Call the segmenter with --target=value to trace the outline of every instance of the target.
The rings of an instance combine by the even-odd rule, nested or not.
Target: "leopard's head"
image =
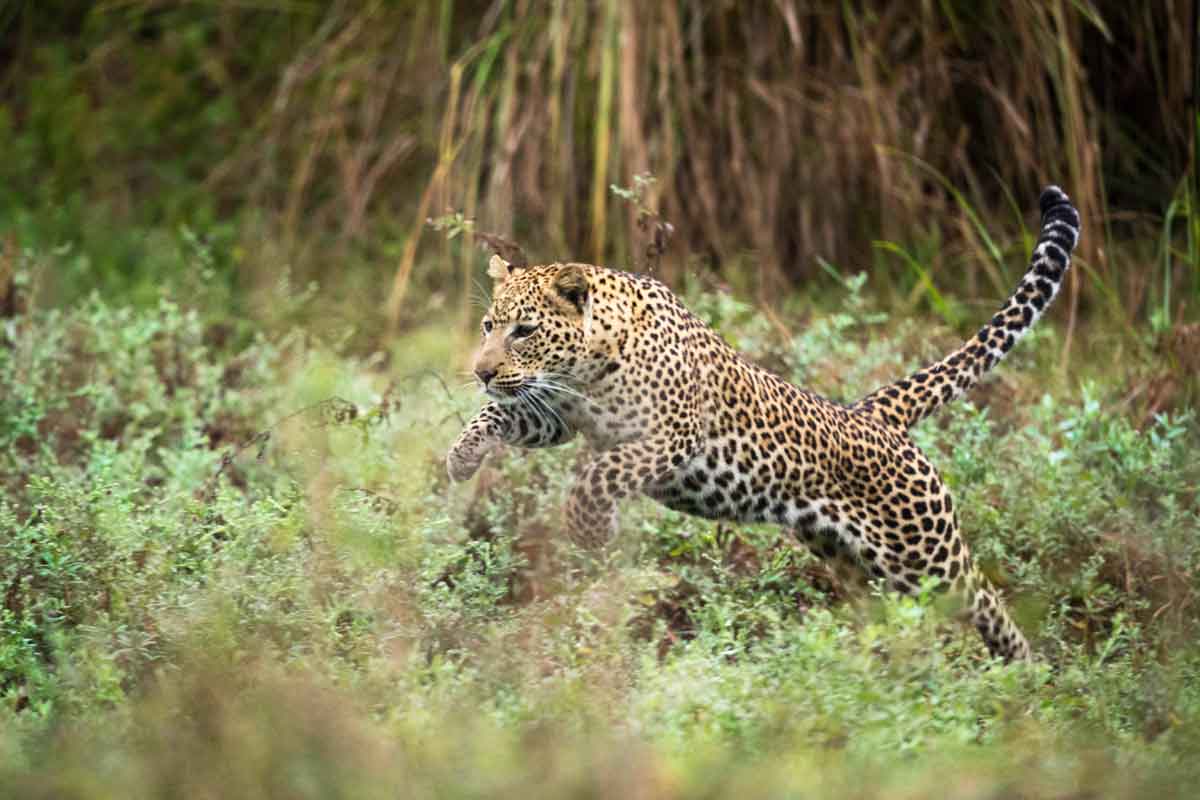
[[[493,300],[481,323],[482,341],[474,361],[474,373],[489,397],[501,403],[517,401],[524,393],[540,389],[552,392],[555,386],[569,391],[587,381],[587,345],[593,300],[588,267],[580,264],[556,264],[526,267],[510,265],[498,256],[492,256],[488,274],[493,278]]]

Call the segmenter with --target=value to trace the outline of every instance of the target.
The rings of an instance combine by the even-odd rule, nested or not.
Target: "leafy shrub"
[[[336,340],[205,317],[166,298],[149,310],[117,309],[95,296],[66,311],[38,311],[4,326],[0,354],[0,538],[0,785],[21,787],[23,796],[102,796],[171,787],[307,796],[370,795],[363,778],[451,796],[539,785],[559,794],[607,792],[605,780],[630,780],[656,796],[792,791],[817,780],[834,796],[895,791],[933,797],[980,780],[994,792],[1089,791],[1135,796],[1164,780],[1183,787],[1193,771],[1200,703],[1194,575],[1198,564],[1195,417],[1181,412],[1136,429],[1122,413],[1117,385],[1099,380],[1057,400],[1037,399],[1048,368],[1035,360],[976,394],[989,405],[957,404],[914,432],[952,484],[976,558],[1008,590],[1024,627],[1047,664],[998,666],[933,593],[905,599],[849,586],[774,528],[717,525],[640,501],[626,504],[620,538],[601,558],[583,558],[560,540],[561,509],[581,446],[492,456],[471,485],[449,486],[440,459],[478,397],[448,388],[436,373],[454,347],[442,329],[413,330],[389,352],[359,357]],[[930,337],[904,324],[889,327],[853,287],[840,317],[817,312],[806,330],[787,341],[728,296],[706,296],[697,305],[756,356],[779,362],[819,386],[862,386],[925,355]],[[222,774],[187,767],[177,752],[229,765]],[[1008,389],[1034,402],[1002,403]]]

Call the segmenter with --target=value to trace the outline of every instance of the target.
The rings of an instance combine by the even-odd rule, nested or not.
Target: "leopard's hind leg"
[[[863,567],[872,577],[884,579],[889,588],[905,594],[915,593],[926,578],[932,577],[964,600],[968,619],[980,635],[991,654],[1007,661],[1031,659],[1031,652],[1027,641],[1009,613],[997,590],[975,565],[959,530],[956,517],[951,511],[943,533],[920,538],[929,516],[915,517],[915,521],[902,523],[898,534],[892,529],[874,543],[866,543],[859,549],[858,556]],[[914,524],[920,532],[910,531]]]
[[[968,599],[970,619],[993,655],[1001,657],[1006,661],[1027,661],[1032,659],[1031,649],[1024,635],[1013,620],[998,593],[987,579],[972,564],[959,589]]]
[[[996,590],[975,566],[963,537],[951,495],[927,458],[910,441],[896,440],[888,447],[863,447],[860,464],[847,468],[842,484],[843,496],[825,511],[835,523],[845,550],[853,553],[870,576],[884,579],[889,587],[904,594],[916,592],[926,578],[933,578],[964,599],[969,617],[992,654],[1008,660],[1024,660],[1030,657],[1029,645],[1007,611]]]
[[[1030,648],[1026,639],[1011,617],[997,590],[975,565],[959,528],[957,516],[950,507],[950,497],[943,487],[939,499],[912,501],[912,519],[902,512],[898,532],[893,524],[878,545],[865,544],[858,553],[872,575],[886,579],[890,587],[903,593],[914,593],[924,579],[931,577],[942,583],[965,601],[969,620],[979,633],[991,653],[1008,661],[1030,659]]]

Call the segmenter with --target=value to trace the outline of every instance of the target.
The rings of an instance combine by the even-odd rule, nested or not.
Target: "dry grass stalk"
[[[1062,313],[1073,319],[1107,293],[1153,298],[1154,284],[1115,257],[1106,229],[1117,208],[1143,212],[1121,238],[1141,235],[1190,162],[1191,123],[1185,107],[1191,73],[1187,3],[1135,4],[1026,0],[1013,4],[894,4],[873,0],[852,7],[833,0],[776,0],[726,4],[681,0],[647,4],[628,0],[517,0],[473,6],[423,0],[412,4],[334,2],[312,17],[297,17],[294,54],[281,69],[257,123],[208,180],[213,192],[245,197],[301,247],[323,235],[377,256],[376,224],[400,214],[410,220],[395,268],[385,309],[396,321],[419,261],[417,237],[431,208],[461,207],[487,227],[536,243],[550,256],[632,265],[635,215],[613,208],[606,188],[644,170],[659,176],[657,209],[678,228],[679,253],[698,254],[726,276],[771,296],[776,288],[816,276],[818,256],[846,270],[875,267],[874,284],[900,295],[915,285],[907,268],[879,257],[870,240],[938,243],[923,249],[929,278],[990,296],[1010,281],[1016,253],[997,252],[963,216],[963,201],[994,231],[1031,218],[1027,199],[1050,179],[1065,183],[1086,218],[1081,263]],[[422,285],[466,289],[477,266],[456,250],[457,270],[419,276]],[[669,257],[662,267],[666,279],[676,278],[683,262]],[[224,6],[220,13],[236,23],[241,12]],[[402,191],[424,175],[425,191]]]

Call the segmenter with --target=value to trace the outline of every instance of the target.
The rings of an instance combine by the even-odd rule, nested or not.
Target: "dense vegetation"
[[[1085,264],[1064,303],[1068,315],[1090,307],[1123,321],[1165,311],[1200,291],[1189,165],[1194,162],[1195,19],[1187,2],[953,1],[919,4],[820,1],[631,3],[620,0],[452,0],[181,4],[50,1],[5,4],[0,12],[0,215],[19,244],[62,249],[49,293],[67,299],[98,285],[153,305],[155,288],[175,273],[188,231],[214,245],[214,275],[243,301],[289,263],[299,277],[350,288],[370,284],[375,314],[420,319],[430,291],[464,315],[477,259],[420,233],[426,219],[456,208],[488,230],[516,236],[536,256],[633,262],[635,212],[617,204],[608,189],[646,171],[658,176],[646,200],[680,232],[662,270],[675,281],[700,262],[760,298],[773,298],[784,282],[824,277],[820,261],[871,269],[873,284],[894,297],[932,299],[928,281],[975,297],[1007,292],[1014,267],[975,217],[1012,227],[1024,219],[1043,184],[1061,182],[1083,211]]]
[[[717,797],[1189,797],[1200,775],[1200,427],[1195,416],[1200,368],[1200,214],[1196,213],[1191,5],[1109,3],[531,2],[146,3],[0,4],[0,711],[0,797]],[[846,583],[773,528],[709,524],[639,500],[626,506],[619,541],[601,558],[580,557],[560,537],[560,509],[581,446],[494,458],[468,486],[448,485],[441,457],[479,397],[464,375],[485,260],[469,240],[497,231],[538,256],[570,256],[658,270],[734,345],[795,382],[849,400],[948,350],[992,311],[1024,265],[1038,185],[1060,181],[1085,211],[1085,242],[1064,301],[983,387],[914,432],[953,487],[968,538],[1043,659],[1035,666],[996,664],[939,593],[904,599]],[[664,219],[677,231],[660,262],[652,240]]]
[[[773,530],[712,525],[641,502],[629,506],[618,547],[582,570],[555,533],[576,447],[497,461],[469,487],[448,487],[440,459],[475,393],[447,388],[432,370],[451,356],[441,328],[413,330],[383,357],[357,357],[298,328],[276,336],[204,319],[170,300],[138,312],[94,300],[9,321],[0,353],[0,458],[6,487],[0,505],[0,678],[3,682],[3,784],[19,796],[326,796],[524,794],[530,790],[669,797],[730,791],[765,796],[819,782],[823,795],[976,793],[1141,794],[1160,781],[1181,791],[1194,771],[1200,716],[1200,647],[1196,647],[1198,428],[1189,412],[1132,418],[1121,386],[1058,380],[1053,364],[1058,336],[1045,328],[975,406],[965,402],[918,432],[954,487],[981,561],[1012,593],[1021,622],[1048,661],[1037,668],[989,666],[979,641],[931,596],[912,600],[858,593]],[[741,346],[809,386],[852,395],[953,338],[907,322],[887,324],[850,285],[844,310],[817,314],[805,333],[786,339],[728,296],[695,296],[692,303]]]

